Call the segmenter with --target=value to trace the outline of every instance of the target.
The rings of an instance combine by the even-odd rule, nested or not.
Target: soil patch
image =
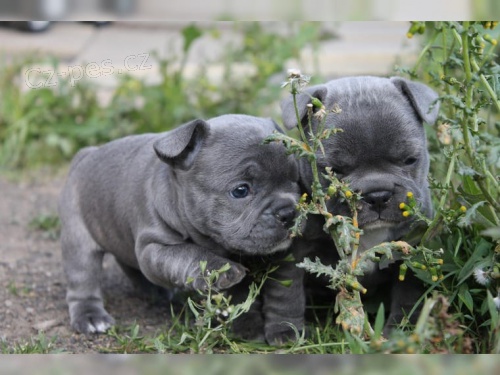
[[[65,280],[62,268],[59,240],[50,238],[47,233],[31,228],[30,224],[34,219],[49,215],[57,215],[57,198],[64,181],[64,176],[45,176],[41,173],[20,179],[12,179],[0,174],[0,339],[10,347],[29,342],[39,332],[44,332],[47,337],[55,340],[53,347],[57,350],[74,353],[85,353],[100,352],[113,345],[114,338],[104,335],[96,335],[89,337],[72,332],[69,325],[69,316],[65,299]],[[104,263],[106,271],[102,282],[106,308],[121,327],[126,327],[138,322],[141,334],[153,333],[164,329],[168,321],[169,307],[165,301],[154,301],[141,295],[132,286],[111,257],[107,257]]]

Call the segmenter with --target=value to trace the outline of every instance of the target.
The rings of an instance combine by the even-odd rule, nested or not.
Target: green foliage
[[[52,354],[59,353],[62,351],[55,348],[54,344],[57,338],[53,337],[49,339],[44,333],[39,333],[37,336],[33,337],[28,341],[23,343],[8,344],[5,340],[0,339],[0,354]]]
[[[54,240],[58,239],[60,234],[60,218],[56,215],[40,215],[30,220],[29,226],[31,229],[36,230],[43,232],[44,236],[49,239]]]
[[[317,38],[319,27],[313,23],[305,23],[298,28],[280,34],[268,31],[258,23],[235,23],[234,33],[242,36],[243,44],[229,45],[220,61],[209,61],[197,67],[193,75],[188,77],[185,70],[193,44],[201,37],[218,37],[218,30],[203,30],[193,24],[182,29],[183,47],[181,55],[162,59],[153,51],[150,56],[159,67],[160,79],[158,83],[147,84],[141,79],[126,74],[121,77],[109,103],[105,105],[100,102],[95,85],[82,79],[75,84],[69,76],[58,79],[57,85],[28,90],[25,84],[27,68],[47,63],[52,71],[57,71],[58,63],[56,59],[33,56],[0,65],[0,167],[19,168],[61,163],[68,160],[82,147],[99,144],[130,134],[165,131],[196,118],[208,118],[229,113],[240,113],[269,116],[277,114],[275,105],[280,89],[269,82],[274,76],[282,73],[288,58],[299,59],[299,51]],[[224,67],[220,80],[211,79],[207,71],[217,65]],[[238,69],[242,65],[248,67],[249,73],[242,76]]]
[[[474,342],[474,350],[485,352],[498,352],[498,312],[491,308],[495,301],[499,307],[500,283],[498,277],[500,245],[499,163],[500,133],[499,113],[500,105],[498,84],[500,68],[495,52],[499,33],[496,22],[450,22],[416,23],[411,25],[426,33],[426,43],[416,64],[412,69],[402,70],[412,76],[426,81],[440,93],[441,108],[437,128],[427,127],[427,131],[431,153],[431,183],[434,193],[436,214],[423,237],[422,244],[435,249],[443,249],[444,263],[442,267],[445,278],[436,287],[447,299],[455,318],[465,330],[461,334]]]

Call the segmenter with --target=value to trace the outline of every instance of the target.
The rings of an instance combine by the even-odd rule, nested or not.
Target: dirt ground
[[[29,342],[39,332],[44,332],[47,338],[56,338],[52,349],[72,353],[84,353],[101,352],[113,346],[114,338],[104,335],[89,337],[71,332],[69,325],[69,316],[65,300],[65,280],[62,270],[60,246],[58,240],[50,239],[47,233],[30,228],[30,221],[43,215],[55,215],[57,211],[57,197],[64,181],[64,173],[50,174],[40,173],[23,178],[0,175],[0,342],[7,343],[8,347]],[[122,328],[138,322],[141,334],[153,334],[165,327],[168,320],[169,305],[162,301],[154,303],[140,295],[131,285],[111,257],[104,261],[106,272],[102,282],[106,308]]]

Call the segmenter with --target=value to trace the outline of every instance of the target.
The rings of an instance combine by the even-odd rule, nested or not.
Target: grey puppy
[[[269,257],[281,258],[290,245],[289,227],[293,224],[299,192],[297,163],[280,144],[262,145],[263,139],[278,129],[273,120],[241,115],[225,115],[207,121],[195,120],[169,132],[125,137],[102,146],[82,149],[75,157],[65,186],[60,197],[59,208],[62,225],[61,239],[64,268],[68,283],[67,298],[72,328],[81,333],[104,332],[115,322],[104,308],[100,287],[103,253],[112,253],[127,275],[138,280],[142,277],[160,287],[202,291],[207,286],[200,274],[200,261],[207,261],[207,271],[218,269],[228,262],[232,267],[220,276],[215,285],[216,289],[223,290],[236,286],[246,277],[247,266],[257,259],[265,263]],[[262,308],[241,324],[239,330],[245,338],[261,339],[263,335],[271,343],[283,342],[290,334],[290,328],[281,324],[284,320],[302,328],[304,303],[301,281],[285,289],[279,282],[270,281],[264,287]],[[285,261],[273,278],[294,279],[295,267]]]
[[[326,120],[326,127],[343,129],[324,142],[325,155],[319,155],[318,164],[321,171],[330,166],[338,177],[349,182],[351,188],[362,195],[358,210],[359,227],[364,231],[360,241],[360,251],[366,250],[385,241],[398,240],[408,233],[412,224],[412,219],[403,217],[398,205],[406,200],[406,192],[412,192],[423,213],[430,217],[432,209],[427,179],[429,160],[423,123],[434,124],[438,114],[437,94],[426,85],[397,77],[387,78],[362,76],[337,79],[308,89],[297,97],[299,113],[305,126],[307,122],[307,104],[311,102],[311,96],[320,99],[328,111],[338,105],[342,113],[329,114]],[[379,289],[386,298],[390,313],[387,320],[386,332],[408,313],[422,293],[422,284],[411,274],[404,283],[397,281],[397,265],[373,265],[361,281],[372,292]],[[303,240],[299,240],[296,246],[303,256],[318,256],[326,263],[334,263],[338,259],[333,244],[322,230],[322,220],[314,216],[308,223]],[[295,127],[297,122],[291,97],[282,101],[283,122],[288,129]],[[310,167],[304,161],[300,167],[302,189],[309,193],[312,179]],[[334,200],[328,209],[336,214],[350,215],[347,205]],[[316,129],[319,121],[313,117],[312,128]]]

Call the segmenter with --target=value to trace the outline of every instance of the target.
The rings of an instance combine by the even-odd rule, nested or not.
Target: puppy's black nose
[[[281,222],[286,228],[290,228],[293,224],[296,216],[296,211],[294,207],[287,206],[289,207],[284,207],[277,210],[275,214],[277,220]]]
[[[378,212],[385,208],[390,199],[392,198],[393,194],[391,191],[374,191],[369,193],[363,194],[362,198],[366,203],[370,205],[370,208]]]

